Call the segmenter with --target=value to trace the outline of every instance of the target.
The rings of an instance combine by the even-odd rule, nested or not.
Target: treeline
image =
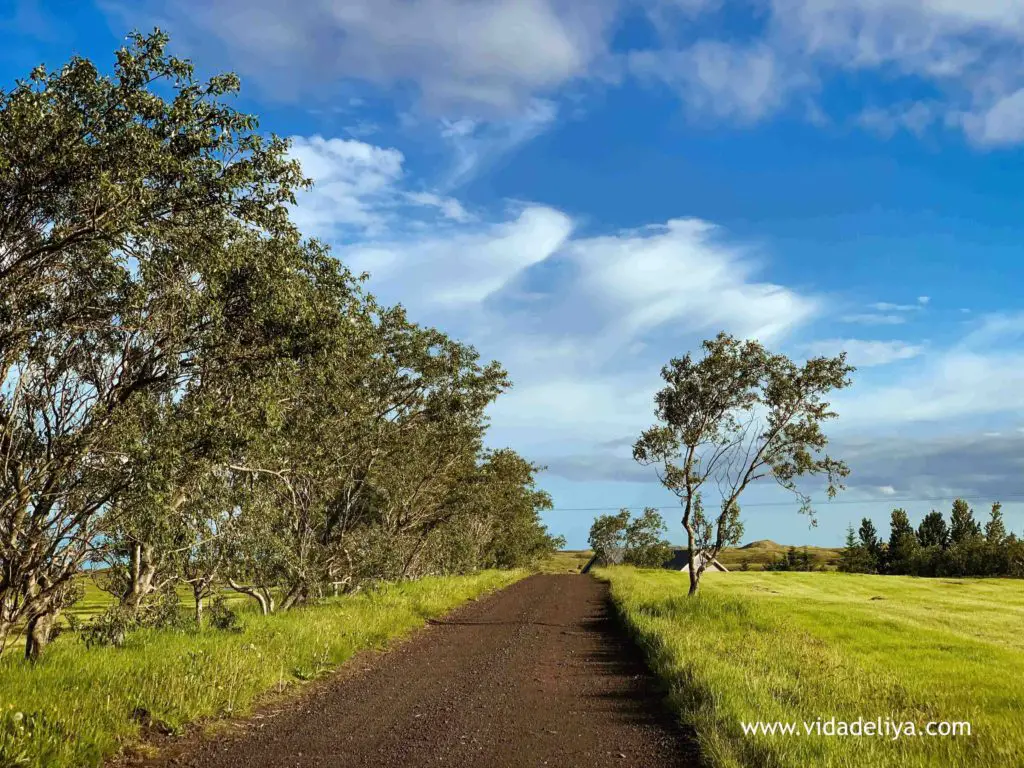
[[[522,565],[557,546],[537,518],[551,500],[533,484],[537,468],[511,450],[485,451],[486,409],[510,384],[499,363],[482,363],[473,348],[409,320],[401,307],[381,306],[321,243],[303,239],[288,217],[296,192],[307,184],[281,138],[260,136],[255,119],[232,109],[227,102],[239,85],[232,75],[197,83],[190,64],[166,54],[166,37],[157,32],[118,51],[114,77],[103,77],[88,60],[75,59],[55,73],[40,68],[0,97],[0,516],[0,650],[24,631],[28,656],[37,656],[50,637],[55,617],[79,595],[83,571],[104,574],[97,581],[117,596],[116,616],[131,624],[175,601],[175,585],[189,585],[199,622],[203,604],[225,584],[251,597],[266,613],[375,580]]]
[[[782,572],[789,571],[806,572],[827,570],[825,565],[816,563],[812,555],[806,547],[799,550],[793,546],[789,546],[784,554],[763,565],[762,570],[767,571],[777,571]],[[741,570],[749,570],[749,560],[741,561]]]
[[[1024,541],[1006,530],[1000,503],[993,504],[987,521],[983,524],[976,519],[973,511],[966,501],[959,499],[953,502],[949,523],[939,511],[930,511],[914,529],[905,510],[898,508],[892,511],[888,541],[882,540],[870,519],[864,518],[857,532],[850,525],[839,565],[840,571],[927,576],[1005,576],[1024,578]]]

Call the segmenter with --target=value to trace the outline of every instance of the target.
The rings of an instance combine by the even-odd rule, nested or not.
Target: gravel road
[[[697,766],[694,738],[677,726],[638,651],[611,618],[607,586],[585,575],[534,575],[491,596],[464,606],[385,654],[357,657],[335,678],[291,704],[269,710],[226,735],[178,744],[145,765],[214,768],[322,768],[453,766],[461,768],[530,766],[639,767]]]

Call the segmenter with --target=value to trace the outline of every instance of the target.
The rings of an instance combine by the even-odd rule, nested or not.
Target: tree
[[[870,555],[864,545],[859,540],[853,526],[849,525],[847,530],[844,547],[840,556],[838,567],[840,571],[852,573],[862,573],[870,571]]]
[[[917,539],[907,513],[903,508],[892,509],[890,525],[890,534],[887,555],[887,571],[897,574],[907,573],[909,565],[918,546]]]
[[[740,341],[724,333],[703,343],[704,356],[696,362],[690,355],[672,360],[661,370],[665,386],[655,397],[657,424],[644,432],[634,445],[634,458],[642,464],[658,466],[661,483],[681,500],[683,527],[687,534],[690,562],[690,595],[696,595],[703,570],[725,546],[738,542],[739,498],[750,484],[769,477],[796,495],[803,511],[813,515],[809,497],[798,490],[797,479],[807,476],[825,475],[829,498],[835,495],[849,471],[844,463],[822,453],[828,442],[821,425],[836,416],[824,398],[833,391],[848,386],[853,368],[846,363],[845,353],[835,358],[817,357],[800,366],[783,355],[770,353],[757,341]],[[700,493],[708,482],[716,484],[721,501],[716,513],[704,515]]]
[[[881,543],[878,537],[877,530],[873,522],[868,518],[863,518],[858,531],[858,535],[859,543],[866,555],[866,563],[867,567],[870,572],[877,572],[881,561],[882,554]]]
[[[599,562],[620,562],[624,556],[626,545],[626,534],[630,519],[630,513],[628,509],[623,508],[616,514],[601,515],[595,519],[591,526],[588,538],[589,545]]]
[[[937,547],[946,548],[949,544],[949,531],[946,523],[941,513],[934,510],[924,517],[917,531],[917,539],[921,547]]]
[[[981,536],[981,527],[974,517],[973,511],[964,499],[956,499],[953,503],[951,515],[950,536],[950,542],[954,545],[967,543]]]
[[[644,510],[642,515],[631,520],[625,530],[625,561],[635,566],[649,568],[660,567],[670,559],[672,550],[670,544],[664,537],[667,527],[663,518],[656,509],[648,507]]]
[[[985,525],[985,538],[989,545],[998,547],[1002,546],[1005,542],[1007,535],[1002,513],[1000,502],[993,502],[991,509],[990,518]]]

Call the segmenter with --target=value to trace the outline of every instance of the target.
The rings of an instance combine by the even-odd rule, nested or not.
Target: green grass
[[[923,579],[831,573],[708,573],[698,599],[686,598],[686,575],[618,567],[598,571],[610,582],[614,601],[647,653],[655,672],[669,683],[671,700],[684,721],[695,726],[704,756],[715,768],[833,766],[847,768],[1024,766],[1024,582],[1011,580]],[[930,721],[968,721],[972,736],[944,737],[804,736],[802,722],[833,718],[847,721],[885,719],[914,722],[920,728]],[[744,735],[743,721],[797,722],[801,735]]]
[[[45,766],[52,768],[95,766],[139,738],[139,726],[131,714],[141,707],[153,721],[174,730],[199,719],[248,713],[260,696],[318,676],[344,662],[360,649],[379,648],[421,626],[426,618],[441,616],[463,602],[507,585],[526,574],[522,571],[489,571],[463,577],[436,577],[386,586],[370,593],[335,598],[319,605],[267,617],[243,613],[243,630],[237,634],[210,630],[188,632],[146,631],[131,635],[125,648],[88,648],[68,634],[57,639],[34,668],[12,653],[0,660],[0,766]]]

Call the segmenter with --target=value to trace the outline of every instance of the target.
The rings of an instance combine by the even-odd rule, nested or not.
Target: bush
[[[211,627],[221,631],[240,632],[242,628],[241,622],[236,611],[229,607],[223,595],[218,595],[211,603],[209,610],[209,622]]]
[[[131,631],[141,628],[166,629],[181,629],[187,624],[180,610],[180,599],[171,584],[135,608],[122,604],[116,604],[83,626],[78,632],[88,648],[94,645],[122,647]]]
[[[87,647],[98,646],[109,646],[122,647],[126,640],[128,633],[137,626],[137,620],[133,613],[122,605],[113,605],[104,612],[85,624],[79,631],[80,636]]]

